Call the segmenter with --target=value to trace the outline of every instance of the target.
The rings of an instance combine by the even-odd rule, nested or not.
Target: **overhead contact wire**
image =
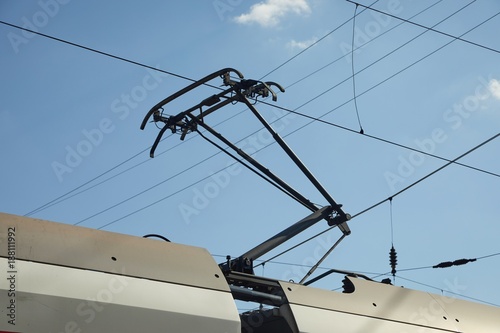
[[[262,80],[269,75],[276,71],[304,53],[317,44],[322,41],[330,35],[335,32],[348,23],[353,19],[351,18],[348,19],[335,28],[330,31],[319,39],[301,51],[270,71],[261,77],[259,80]],[[368,6],[372,6],[378,2],[380,0],[377,0],[373,2]],[[367,8],[364,8],[358,15],[367,10]]]
[[[466,156],[467,155],[481,147],[497,138],[500,134],[498,133],[473,148],[462,154],[453,160],[440,167],[406,187],[389,197],[384,199],[373,205],[353,215],[352,216],[351,220],[375,208],[386,201],[395,197],[399,195],[438,172],[450,165],[455,161]],[[293,246],[264,261],[264,263],[274,259],[314,239],[327,232],[336,226],[332,226],[316,234]],[[259,266],[260,264],[256,265]]]
[[[109,56],[116,59],[128,62],[134,64],[157,71],[161,72],[181,78],[191,81],[195,81],[195,80],[173,73],[156,68],[146,65],[127,59],[109,54],[105,52],[100,51],[54,37],[44,34],[31,31],[30,32],[36,33],[47,38],[62,42],[71,45],[104,55]],[[418,150],[391,142],[387,140],[381,139],[373,136],[367,135],[368,137],[380,140],[388,143],[395,144],[403,148],[418,151]],[[469,167],[477,171],[485,172],[495,176],[499,176],[499,175],[480,169],[472,167],[463,164],[459,164],[461,165]],[[1,21],[0,22],[1,23],[23,30],[30,31],[27,29]],[[350,129],[330,123],[328,124],[350,131],[357,132]],[[426,153],[427,152],[420,152],[428,155],[445,160],[447,160],[438,156]],[[74,191],[83,186],[96,179],[93,179],[88,182],[73,190]],[[473,28],[466,32],[467,33],[476,28],[477,26]],[[484,24],[489,19],[478,25],[478,26]],[[294,112],[302,116],[307,116],[300,113]],[[377,86],[384,82],[388,80],[389,78],[384,81],[376,85]],[[368,91],[366,91],[361,94],[357,96],[360,96]],[[58,200],[58,197],[51,202]],[[324,122],[316,118],[317,121]],[[490,19],[497,15],[500,13],[497,14],[490,18]],[[290,112],[293,112],[293,111],[285,109]],[[373,89],[375,86],[371,88],[369,90]],[[276,107],[275,104],[271,106]],[[344,23],[345,25],[349,20]],[[215,87],[219,89],[219,87]],[[67,193],[71,193],[71,191]],[[37,208],[40,209],[41,207]]]
[[[352,77],[353,95],[355,110],[357,118],[358,123],[360,128],[360,133],[363,134],[364,132],[363,128],[361,124],[357,102],[356,89],[355,73],[354,60],[354,53],[356,53],[352,51],[351,54],[351,61]],[[352,40],[351,49],[354,50],[355,30],[356,18],[356,14],[358,6],[357,4],[355,7],[353,18],[352,36]]]
[[[496,53],[500,53],[500,50],[495,49],[491,47],[486,46],[479,43],[468,40],[461,38],[463,36],[455,36],[451,34],[420,24],[397,16],[392,14],[375,9],[358,3],[351,0],[345,0],[347,1],[365,8],[397,19],[410,24],[423,28],[428,30],[451,38],[455,40],[459,40],[459,41],[470,44],[477,47]]]

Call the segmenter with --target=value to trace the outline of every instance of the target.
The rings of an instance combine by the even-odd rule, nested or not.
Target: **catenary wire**
[[[97,52],[99,53],[103,53],[101,54],[107,55],[107,54],[103,52]],[[148,67],[149,68],[157,70],[156,68]],[[115,57],[118,59],[123,59],[120,57]],[[361,94],[359,95],[361,95],[367,92],[368,91],[366,91]],[[168,74],[169,74],[169,72],[163,71],[164,72]],[[130,61],[128,62],[134,63],[136,62]],[[176,75],[176,76],[181,77],[183,76]],[[480,169],[476,169],[479,171],[480,171]],[[271,105],[275,107],[277,106]],[[425,153],[427,152],[423,152],[421,153]],[[482,24],[481,22],[480,26]],[[42,35],[46,36],[43,34],[42,34]],[[74,43],[69,43],[72,44]],[[290,111],[292,110],[287,110]],[[368,136],[371,137],[373,136]],[[50,37],[49,35],[48,37]],[[56,40],[58,40],[57,38]],[[92,50],[91,48],[90,50]],[[301,113],[300,115],[302,115]],[[382,141],[384,141],[383,139]]]
[[[142,67],[148,69],[156,71],[179,78],[193,82],[197,81],[196,80],[168,71],[164,70],[148,65],[129,59],[122,57],[86,46],[63,39],[59,38],[23,27],[10,23],[0,20],[0,24],[8,26],[21,30],[34,34],[59,42],[102,55],[118,60],[125,62]]]
[[[314,71],[299,79],[286,87],[289,88],[299,83],[313,75],[321,71],[339,61],[351,55],[351,53],[356,51],[362,48],[395,29],[405,23],[400,21],[400,23],[381,33],[379,35],[375,36],[363,44],[358,46],[350,51],[346,54],[339,57]],[[433,3],[410,17],[410,19],[416,17],[435,6],[445,0],[438,0],[437,2]]]
[[[74,192],[88,184],[100,178],[114,170],[118,167],[140,155],[151,148],[151,146],[149,146],[140,152],[121,162],[117,165],[103,172],[86,182],[39,207],[24,216],[27,216],[42,211],[55,205],[63,202],[111,180],[139,166],[152,160],[153,159],[149,158],[133,165],[128,168],[109,177],[99,182],[85,188],[75,193]],[[192,135],[183,141],[157,154],[156,153],[156,158],[176,148],[184,142],[187,142],[195,138]],[[236,113],[214,125],[216,127],[228,121],[241,114],[243,111]],[[166,140],[173,135],[162,138],[160,142]]]
[[[277,257],[301,245],[331,229],[330,227],[324,231],[308,239],[277,255],[271,258],[263,261],[259,264],[254,267],[262,266],[269,262],[274,263],[285,264],[287,263],[276,262],[272,260]],[[480,147],[484,145],[500,135],[500,133],[495,136],[485,141],[463,154],[456,158],[458,159],[463,157]],[[431,175],[437,172],[452,163],[448,163],[448,164],[432,172],[426,176],[407,187],[407,189],[427,178]],[[500,253],[495,253],[487,255],[476,258],[478,260],[500,255]],[[425,267],[420,267],[408,269],[401,269],[398,271],[406,271],[429,268],[433,266],[423,266]],[[402,190],[383,201],[392,200],[393,197],[403,192]],[[191,184],[180,190],[168,196],[169,197],[193,185]],[[117,221],[115,220],[97,229],[101,229]],[[353,218],[367,211],[367,209],[357,214],[353,215]],[[165,197],[156,202],[148,206],[150,206],[156,203],[165,199]],[[136,211],[124,217],[129,216],[138,211]],[[481,300],[475,299],[484,303],[488,303]],[[386,274],[380,274],[375,277],[381,276]],[[318,267],[322,269],[327,269],[324,267]],[[398,278],[406,279],[403,278],[398,275]],[[208,175],[205,179],[209,177]],[[119,220],[123,218],[117,219]]]
[[[207,175],[200,180],[193,182],[178,190],[149,204],[133,211],[121,217],[107,223],[103,225],[96,229],[100,230],[113,224],[126,218],[146,209],[155,205],[189,188],[200,182],[210,178],[213,175]]]
[[[145,68],[190,81],[194,82],[197,81],[188,77],[164,70],[126,58],[102,51],[63,39],[46,34],[0,20],[0,24],[1,24],[38,35],[49,39],[82,49],[132,64]],[[29,216],[65,200],[63,198],[94,181],[144,152],[144,151],[150,148],[149,147],[115,166],[101,174],[80,185],[73,189],[27,213],[23,216]],[[352,19],[348,19],[340,25],[333,29],[321,38],[300,52],[289,59],[266,74],[262,78],[267,76],[285,65],[305,52],[309,49],[323,40],[349,22]],[[211,85],[207,85],[220,90],[222,88]],[[376,0],[369,6],[372,6],[380,0]],[[365,7],[358,15],[367,10]],[[84,190],[77,193],[81,193],[87,190]]]
[[[384,83],[403,72],[413,66],[427,58],[454,42],[457,39],[454,39],[443,45],[437,49],[428,54],[416,61],[407,66],[380,82],[370,88],[359,94],[358,93],[358,97],[363,95],[374,89]],[[465,35],[474,30],[480,26],[491,20],[499,15],[500,15],[500,11],[485,20],[460,35],[460,37]]]
[[[278,261],[272,260],[267,260],[259,259],[255,262],[264,262],[274,264],[292,266],[308,268],[314,267],[311,265],[299,264],[295,263]],[[398,269],[398,272],[408,271],[412,271],[425,269],[429,269],[433,268],[433,264],[429,266],[425,266],[417,267],[402,269]],[[482,256],[475,258],[477,260],[481,260],[500,255],[500,252]],[[365,274],[378,274],[380,273],[358,271],[354,272]],[[319,266],[318,265],[318,269],[327,270],[331,269],[331,267]],[[217,257],[227,257],[222,255],[211,255]],[[380,274],[381,275],[390,274],[388,273]]]
[[[414,186],[428,178],[438,172],[452,164],[453,162],[462,158],[485,145],[490,142],[496,139],[500,134],[499,132],[491,137],[472,148],[440,167],[431,172],[425,176],[416,181],[402,189],[397,192],[391,196],[363,210],[358,213],[353,215],[352,218],[359,216],[376,207],[388,200],[393,198],[398,195],[408,190]]]
[[[326,34],[313,43],[302,50],[284,62],[267,73],[260,78],[259,80],[263,80],[263,79],[287,64],[296,58],[304,53],[317,44],[322,41],[330,35],[338,30],[351,21],[354,18],[349,18],[338,26],[331,30]],[[368,9],[369,8],[364,8],[364,9],[360,11],[357,15],[359,15]],[[378,2],[380,0],[377,0],[373,2],[368,6],[372,6]]]
[[[223,152],[237,162],[241,164],[246,168],[273,186],[299,203],[307,208],[308,206],[302,202],[296,197],[291,193],[271,179],[258,171],[242,160],[241,160],[236,156],[217,143],[206,136],[198,130],[196,130],[199,135],[208,142],[214,146],[219,149],[219,151]]]
[[[158,70],[158,69],[150,67],[151,69]],[[168,74],[171,74],[164,71],[161,71]],[[184,78],[185,77],[179,76],[180,77]],[[132,63],[134,63],[133,61]],[[142,152],[141,151],[141,153],[142,153]],[[134,157],[135,157],[135,156],[134,155]],[[132,158],[133,158],[133,157],[132,156]],[[128,161],[128,160],[127,159],[127,161]],[[82,186],[83,186],[83,185],[82,184]]]
[[[393,217],[393,198],[391,197],[387,200],[389,201],[390,219],[390,226],[391,242],[392,246],[394,243],[394,234]]]
[[[428,30],[451,38],[483,49],[497,53],[500,53],[500,50],[490,47],[483,45],[479,43],[464,39],[459,36],[458,37],[448,33],[443,32],[439,30],[408,20],[389,13],[378,10],[358,3],[351,0],[345,0],[351,3],[358,5],[376,12],[389,16],[410,24],[423,28]]]
[[[291,262],[277,261],[272,260],[274,261],[266,261],[271,264],[290,266],[297,267],[308,268],[308,269],[313,267],[313,265],[300,264]],[[373,272],[363,271],[356,270],[351,272],[368,275],[383,275],[386,273],[382,274],[377,272]],[[214,257],[218,257],[226,259],[228,255],[210,254]],[[317,269],[325,270],[329,270],[332,269],[331,267],[319,266],[318,265]],[[253,261],[256,262],[260,262],[265,261],[267,260],[257,259]],[[343,271],[351,271],[349,270],[343,269],[345,270]]]
[[[310,99],[297,108],[300,108],[308,104],[344,83],[350,80],[355,76],[366,70],[410,43],[418,38],[428,31],[424,31],[396,48],[363,68],[357,72],[328,88],[319,94]],[[435,50],[429,54],[421,58],[377,84],[366,90],[360,94],[356,95],[352,98],[327,113],[328,114],[361,96],[398,75],[417,64],[431,55],[445,47],[454,41],[449,41],[451,42],[445,44],[441,47]],[[464,9],[477,0],[473,0],[453,13],[444,18],[437,23],[433,25],[434,27],[440,24]],[[462,36],[468,33],[500,14],[500,12],[485,20],[474,27],[465,32]],[[322,117],[326,115],[325,113]]]
[[[389,55],[393,53],[397,50],[406,45],[420,36],[426,32],[423,32],[402,45],[384,56],[373,63],[360,70],[357,74],[365,70],[377,62],[381,60]],[[335,85],[304,103],[299,106],[295,110],[299,109],[303,107],[312,101],[318,98],[339,85],[344,82],[350,79],[350,77]],[[475,1],[474,0],[440,21],[433,26],[436,26],[462,10]],[[293,133],[308,125],[314,121],[319,120],[316,118],[312,118],[314,119],[310,122],[292,132]],[[129,200],[136,196],[134,196],[112,206],[115,207]],[[91,216],[94,217],[108,210],[106,209],[102,211]],[[417,150],[420,152],[429,155],[434,156],[434,154],[430,154],[426,152],[421,151]],[[270,106],[277,107],[275,105],[264,102],[263,103]],[[356,99],[356,95],[348,101],[349,102]],[[333,109],[327,113],[321,116],[320,118],[333,111]],[[304,116],[306,116],[295,111],[294,113]],[[77,223],[80,223],[90,218],[87,218]],[[284,108],[278,107],[278,108],[290,111]],[[359,134],[364,134],[361,130]],[[372,137],[371,135],[367,137]],[[384,142],[386,140],[381,140]],[[363,94],[357,95],[359,96]],[[441,158],[445,160],[447,159]],[[144,193],[144,191],[140,193]],[[418,62],[413,64],[419,63]],[[340,106],[345,104],[345,103]],[[145,191],[150,189],[150,188]]]
[[[292,110],[264,102],[264,104],[290,112],[312,120],[294,131],[297,131],[315,121],[319,122],[341,129],[366,136],[371,138],[377,140],[403,148],[418,152],[439,159],[446,161],[450,161],[450,160],[430,153],[407,146],[396,143],[392,141],[383,139],[364,133],[363,134],[359,133],[355,130],[320,119],[351,102],[355,98],[351,98],[318,117],[313,117],[296,111],[324,94],[340,84],[349,80],[349,77],[302,104],[294,110]],[[393,74],[359,94],[358,97],[365,94],[417,64],[447,46],[454,42],[454,39],[428,54]],[[456,163],[459,165],[500,178],[500,175],[489,171],[474,167],[461,163]],[[462,34],[462,36],[472,31],[500,14],[500,11]]]
[[[357,103],[356,88],[355,72],[354,57],[355,52],[351,52],[351,59],[352,79],[353,97],[354,101],[354,105],[357,118],[358,124],[360,128],[359,132],[364,133],[363,127],[362,127]],[[351,49],[354,50],[355,40],[356,14],[358,6],[356,4],[353,17],[352,34],[352,38]]]
[[[176,174],[165,179],[158,183],[143,190],[139,194],[135,194],[117,203],[112,206],[113,208],[125,203],[136,197],[141,194],[143,194],[155,188],[160,184],[162,184],[186,172],[194,167],[199,165],[204,162],[222,153],[224,151],[220,150],[219,151],[209,156],[203,160],[188,168],[181,171]],[[88,217],[83,219],[75,224],[79,224],[103,213],[110,210],[110,206]],[[113,221],[113,223],[106,224],[106,226],[114,223],[124,218],[143,210],[143,209],[139,209],[130,214]],[[249,135],[245,137],[237,142],[238,143],[255,134],[262,129],[257,129],[259,130],[253,132]],[[210,177],[205,177],[195,182],[190,186],[192,186]],[[160,202],[172,196],[173,195],[169,195],[164,197],[155,203]],[[227,167],[224,167],[216,172],[216,173],[220,172]],[[151,206],[151,204],[149,204],[143,208],[145,209]],[[233,162],[230,166],[235,164],[238,162]],[[260,151],[262,148],[256,151],[256,152]],[[174,194],[182,192],[178,191]],[[186,187],[182,189],[188,189]]]
[[[138,210],[112,221],[112,223],[109,223],[104,226],[106,226],[117,222],[123,219],[124,218],[143,210],[143,209],[138,209]],[[444,165],[446,166],[452,164],[456,164],[457,160],[464,156],[466,155],[464,155],[457,158],[453,160],[446,160],[448,163]],[[122,201],[112,206],[115,207],[128,201],[133,198],[137,196],[138,195],[135,195]],[[80,223],[89,219],[89,218],[94,217],[110,209],[106,209],[96,214],[95,214],[90,217],[83,220],[77,223]],[[381,204],[389,199],[390,198],[387,198],[373,206],[368,209],[366,210],[368,210],[372,209]],[[307,124],[291,132],[284,136],[284,138],[294,133],[298,130],[302,128],[307,125]],[[416,184],[413,184],[395,194],[392,197],[401,193]],[[169,195],[165,197],[164,197],[157,201],[155,202],[157,203],[162,201],[172,196],[173,195]],[[205,177],[192,184],[194,185],[202,181],[208,177]],[[144,193],[152,188],[158,186],[156,185],[152,187],[143,191],[140,193]],[[258,150],[257,151],[257,152],[268,147],[268,146],[272,145],[272,143]],[[145,205],[144,209],[150,207],[152,205],[150,204],[146,206]],[[168,180],[165,180],[160,183],[163,183],[167,181]],[[167,178],[171,180],[172,177]],[[359,215],[362,213],[359,213],[355,215]],[[221,171],[225,168],[223,168],[219,171]],[[179,194],[179,191],[175,192]],[[216,154],[220,153],[220,151],[217,153]],[[493,138],[489,140],[491,141]],[[181,172],[179,174],[183,172],[181,170]],[[423,180],[422,178],[420,181]],[[365,135],[367,134],[362,134]]]
[[[362,214],[376,207],[395,196],[400,194],[412,187],[417,183],[422,181],[426,178],[447,166],[452,164],[456,164],[456,161],[479,147],[477,146],[466,153],[452,160],[450,160],[442,167],[412,184],[401,190],[395,194],[383,200],[368,208],[363,211],[353,215],[353,218]],[[161,202],[186,189],[197,184],[206,179],[210,177],[208,176],[202,178],[181,190],[177,191],[172,194],[166,196],[156,201],[152,204],[149,204],[126,215],[112,221],[99,228],[100,229],[111,224],[113,224],[123,219],[150,207],[154,204]],[[322,234],[331,229],[329,228],[322,232],[303,242],[304,243]],[[114,205],[114,207],[123,203],[138,195],[134,195],[134,196],[124,200],[119,203]],[[497,137],[499,134],[493,137],[482,143],[483,145]],[[272,143],[256,151],[256,153],[272,145]],[[109,210],[105,208],[105,210],[95,214],[92,217],[96,216],[103,212]],[[284,136],[284,138],[294,133],[294,131]],[[152,188],[150,188],[140,192],[143,193]],[[217,171],[219,172],[225,169],[225,167]],[[166,182],[168,180],[165,180],[160,183]],[[287,252],[285,252],[278,255],[279,256]],[[304,244],[301,243],[296,246]],[[87,220],[91,217],[84,219]],[[238,162],[234,162],[232,165]],[[169,179],[173,177],[169,177]]]
[[[263,262],[273,264],[290,266],[307,268],[311,268],[311,265],[307,265],[288,262],[277,261],[271,260],[261,260],[259,259],[255,262]],[[462,294],[456,293],[445,289],[445,292],[465,298],[496,306],[500,306],[500,305],[479,299],[470,297]],[[368,275],[372,275],[371,279],[375,279],[381,276],[386,276],[390,274],[390,272],[382,273],[369,272],[356,270],[351,272],[356,273]],[[427,284],[426,284],[397,275],[397,277],[407,281],[425,286],[436,290],[443,291],[443,289]],[[404,271],[420,270],[421,269],[432,268],[432,266],[426,266],[422,267],[419,267],[401,270],[398,270],[399,272]],[[496,253],[488,255],[476,258],[477,260],[500,255],[500,253]],[[331,267],[318,266],[318,269],[327,270],[331,270]],[[222,255],[212,254],[213,257],[217,257],[226,258],[226,255]]]
[[[321,119],[321,118],[345,105],[352,101],[352,98],[324,114],[319,117],[315,117],[304,114],[296,111],[297,109],[292,110],[287,108],[276,106],[274,106],[283,110],[312,120],[291,132],[287,134],[287,136],[296,132],[307,126],[315,121],[350,132],[355,134],[362,135],[375,140],[398,147],[408,150],[416,152],[441,160],[449,162],[451,160],[419,149],[408,146],[386,139],[376,136],[364,133],[360,133],[356,130],[343,126]],[[457,165],[471,169],[475,171],[487,174],[496,177],[500,177],[500,174],[495,173],[490,171],[458,162],[453,162]],[[265,104],[265,102],[261,102]]]
[[[94,52],[120,60],[124,61],[154,70],[156,70],[167,74],[186,79],[191,81],[195,81],[195,80],[179,75],[143,64],[127,59],[104,52],[87,47],[74,43],[70,42],[54,37],[45,34],[39,33],[39,35],[58,41]],[[78,187],[70,191],[42,206],[28,213],[29,215],[33,214],[41,209],[47,208],[58,202],[62,201],[61,198],[71,193],[93,181],[102,176],[101,174]],[[24,30],[29,31],[29,29],[27,29],[1,21],[0,22],[13,27]],[[118,166],[122,165],[123,162],[118,165],[103,173],[104,174],[114,169]],[[329,32],[332,33],[337,30],[340,26]],[[291,61],[291,60],[300,54],[297,54],[296,56],[291,58],[287,62]],[[133,158],[138,155],[135,155],[129,159],[125,161],[125,162]],[[342,26],[347,23],[350,20],[348,20],[341,25]],[[322,39],[318,40],[315,44],[326,37],[325,35]],[[421,12],[411,17],[413,17],[421,13]],[[38,32],[31,31],[30,32],[36,33]],[[430,6],[429,7],[423,10],[427,10]],[[282,66],[278,66],[277,69]],[[373,39],[369,41],[370,43]],[[354,51],[352,49],[351,53]],[[372,5],[376,2],[376,0]],[[221,88],[215,87],[219,89]],[[81,193],[82,191],[78,192]]]
[[[129,159],[129,160],[135,157],[136,155],[133,156],[133,157]],[[138,154],[143,153],[143,151],[142,151]],[[353,100],[356,102],[356,99]],[[354,76],[353,74],[353,78],[354,80]],[[353,95],[356,96],[356,94]],[[358,117],[359,119],[359,114]],[[163,70],[162,72],[164,72]],[[127,159],[127,161],[128,161],[128,160]],[[121,165],[121,164],[120,163],[120,165]],[[92,181],[92,180],[91,179],[91,181]],[[84,185],[85,185],[85,184],[84,183]],[[82,184],[82,186],[83,186],[83,185]]]
[[[75,223],[72,225],[77,225],[82,223],[105,212],[109,211],[109,210],[118,206],[132,199],[137,197],[142,194],[146,193],[148,191],[153,189],[170,180],[187,171],[192,169],[210,159],[216,155],[221,153],[220,151],[212,155],[207,157],[201,160],[196,163],[172,176],[169,177],[144,190],[129,197],[117,203],[102,210]]]
[[[363,72],[402,48],[426,33],[425,31],[424,31],[396,48],[363,68],[352,75],[335,84],[307,101],[295,109],[299,109],[315,100],[344,83],[352,79],[352,77]],[[357,95],[320,117],[320,118],[334,111],[368,92],[381,84],[398,75],[417,64],[421,61],[450,44],[450,42],[437,49],[431,53],[421,58],[377,84]],[[477,0],[473,0],[453,13],[438,22],[433,26],[437,26],[475,2]],[[465,32],[462,36],[470,32],[490,20],[497,15],[500,14],[500,12]],[[278,106],[277,106],[263,102],[268,105],[279,108],[281,108]],[[315,120],[318,118],[310,117],[311,119]]]
[[[437,265],[432,265],[428,266],[425,266],[417,267],[402,269],[398,269],[399,272],[408,271],[420,270],[425,269],[429,269],[436,268]],[[500,252],[496,252],[498,253],[495,253],[474,258],[475,260],[473,261],[477,261],[500,255]]]
[[[453,160],[444,165],[436,169],[430,173],[421,178],[399,191],[389,197],[384,199],[369,207],[353,215],[352,216],[351,220],[375,208],[381,204],[399,195],[408,190],[414,186],[450,165],[453,164]],[[293,246],[277,254],[268,260],[272,260],[314,239],[330,230],[336,226],[332,226],[316,234]],[[466,152],[454,159],[457,160],[464,157],[470,153],[490,142],[498,137],[500,133],[499,133],[482,142]],[[263,263],[259,263],[256,267],[262,264]],[[268,261],[264,261],[264,263]]]
[[[141,194],[143,194],[155,188],[159,185],[164,183],[176,177],[210,159],[222,153],[224,151],[220,150],[219,151],[190,167],[179,172],[175,175],[167,178],[158,183],[143,190],[139,193],[125,199],[115,204],[111,207],[108,207],[94,214],[79,221],[74,225],[79,224],[90,219],[110,210],[110,209],[118,206],[125,203]],[[115,220],[98,229],[100,229],[111,224],[113,224],[123,219],[141,211],[147,208],[152,206],[152,203],[147,205],[133,212]],[[176,194],[181,192],[190,187],[184,187],[183,189],[172,194],[157,200],[154,204],[158,203]],[[236,142],[237,143],[241,142],[262,130],[262,128],[260,128],[254,132]],[[205,177],[191,184],[190,186],[197,184],[210,177]],[[256,153],[269,146],[272,144],[268,144],[268,145],[256,150],[255,154]],[[227,167],[222,167],[224,168],[219,169],[216,173],[223,171]],[[275,122],[281,119],[287,115],[284,115],[275,120]],[[232,166],[238,162],[234,162],[228,166]]]
[[[450,294],[464,298],[476,301],[498,307],[500,307],[500,305],[490,302],[475,298],[458,293],[448,290],[444,290],[441,288],[436,287],[428,284],[423,283],[407,278],[397,275],[398,278],[404,280],[417,284],[431,288],[442,292],[444,291]]]
[[[98,179],[104,175],[119,167],[129,161],[142,154],[150,148],[146,148],[137,153],[116,165],[106,171],[76,187],[73,189],[59,196],[31,211],[23,215],[26,216],[30,216],[41,211],[61,202],[66,199],[68,195],[78,190],[92,182]],[[74,195],[82,193],[80,192]]]
[[[105,225],[106,226],[119,221],[126,217],[127,217],[138,212],[142,210],[143,209],[140,209],[133,212],[132,213],[117,219]],[[133,198],[137,196],[138,195],[135,195],[118,203],[112,206],[115,207],[128,201]],[[96,214],[95,214],[88,218],[84,219],[84,220],[88,220],[89,218],[94,217],[104,212],[109,210],[110,209],[106,209]],[[172,196],[173,195],[169,195],[165,197],[164,197],[158,201],[156,201],[156,203],[160,202]],[[456,163],[456,160],[448,160],[443,158],[439,158],[447,161],[450,163]],[[468,166],[467,167],[478,171],[482,169],[480,169]],[[208,177],[205,177],[198,181],[193,184],[196,184],[202,181]],[[298,130],[298,129],[286,135],[285,137],[294,133]],[[144,193],[147,191],[151,189],[152,188],[148,188],[140,193]],[[152,205],[148,205],[144,208],[148,208]],[[380,204],[386,201],[385,199],[383,202],[379,203]],[[160,182],[163,183],[167,180]],[[357,133],[356,131],[352,130],[352,131]],[[173,177],[169,177],[170,180]],[[461,162],[459,165],[462,165]],[[422,151],[422,153],[426,153],[424,152]],[[84,221],[80,221],[79,223]],[[181,171],[179,174],[182,173]],[[178,192],[175,193],[179,193],[179,190]],[[264,147],[265,148],[269,146]],[[367,134],[362,134],[365,135]],[[222,168],[221,171],[223,170]],[[500,175],[495,175],[498,176]]]

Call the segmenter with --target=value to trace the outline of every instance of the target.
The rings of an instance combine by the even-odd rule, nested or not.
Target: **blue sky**
[[[256,105],[346,212],[354,215],[389,197],[447,163],[445,161],[379,140],[385,140],[452,160],[500,132],[500,42],[498,38],[500,3],[493,0],[463,1],[380,0],[372,7],[469,41],[463,41],[358,7],[354,33],[354,67],[351,59],[354,4],[341,0],[191,1],[96,1],[42,0],[38,2],[0,2],[0,20],[195,80],[224,67],[238,68],[247,78],[272,80],[288,88],[274,104],[330,123],[316,121],[260,103]],[[0,24],[1,75],[0,146],[2,151],[0,209],[4,212],[33,217],[140,236],[157,232],[176,242],[205,247],[221,262],[228,253],[235,257],[310,213],[304,208],[226,157],[195,133],[182,142],[176,134],[162,141],[153,160],[147,153],[159,130],[151,123],[141,132],[138,127],[147,111],[160,100],[192,82]],[[388,256],[392,239],[398,255],[397,285],[440,293],[449,291],[500,305],[500,291],[495,287],[500,275],[498,255],[459,267],[402,271],[409,268],[425,267],[449,260],[480,257],[499,253],[499,161],[500,141],[496,138],[458,161],[466,166],[453,164],[393,198],[392,207],[388,201],[354,218],[349,224],[352,232],[317,270],[336,268],[364,272],[371,276],[390,272]],[[223,108],[205,120],[229,138],[240,143],[265,165],[319,206],[327,203],[274,143],[242,104]],[[255,270],[259,274],[298,281],[341,234],[336,228]],[[169,106],[165,113],[175,114],[216,92],[212,87],[202,87]],[[268,255],[265,259],[327,228],[322,221],[296,239]],[[359,134],[351,77],[354,68],[359,117],[366,136]],[[338,287],[338,279],[327,278],[316,285],[331,289]],[[65,199],[41,210],[36,210],[57,198]]]

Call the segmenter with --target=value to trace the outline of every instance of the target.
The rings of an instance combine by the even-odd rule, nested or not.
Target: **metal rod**
[[[332,206],[326,206],[311,214],[284,230],[260,244],[243,254],[240,258],[245,258],[253,261],[295,236],[331,214],[332,212]]]
[[[263,302],[270,305],[280,305],[284,303],[284,299],[282,296],[269,294],[262,292],[252,290],[241,287],[233,286],[231,284],[230,288],[231,292],[236,299],[246,301]]]
[[[268,177],[252,167],[252,166],[247,164],[244,160],[241,160],[236,156],[203,134],[201,131],[197,130],[198,134],[207,141],[232,158],[236,161],[240,163],[245,167],[278,189],[307,208],[309,207],[285,189]]]
[[[258,111],[246,97],[239,91],[237,91],[241,101],[243,101],[259,120],[264,126],[271,134],[276,141],[293,161],[312,183],[330,204],[333,208],[342,218],[345,222],[348,219],[346,215],[342,210],[340,204],[339,206],[326,190],[302,162],[287,144],[271,126],[261,115]]]
[[[303,284],[305,281],[317,268],[326,258],[336,247],[345,237],[347,235],[344,233],[335,243],[323,256],[308,272],[301,280],[299,283],[299,284]]]
[[[241,149],[236,146],[219,133],[212,128],[208,125],[193,115],[187,115],[197,122],[196,123],[204,128],[220,140],[227,145],[239,155],[250,163],[260,171],[270,178],[291,194],[298,200],[312,211],[317,211],[318,209],[310,200],[306,198],[293,188],[269,170],[262,165]]]

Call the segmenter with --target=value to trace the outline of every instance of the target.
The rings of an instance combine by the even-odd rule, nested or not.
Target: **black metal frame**
[[[224,272],[236,271],[253,274],[253,261],[323,219],[327,221],[329,226],[338,226],[345,236],[351,234],[346,222],[350,219],[350,215],[345,213],[341,207],[326,190],[279,135],[257,110],[249,98],[256,99],[260,97],[272,97],[273,101],[277,101],[277,96],[271,87],[277,87],[282,93],[285,89],[275,82],[265,82],[254,80],[246,80],[240,72],[231,68],[226,68],[215,72],[197,81],[166,98],[149,110],[141,125],[142,130],[153,115],[153,122],[164,122],[164,126],[160,131],[150,151],[150,156],[154,158],[154,153],[164,133],[169,129],[174,133],[181,131],[181,141],[189,132],[198,131],[199,125],[226,145],[254,167],[269,181],[312,211],[310,215],[238,257],[225,263],[219,264]],[[270,133],[280,146],[329,203],[329,205],[321,208],[318,207],[256,160],[228,140],[205,122],[204,118],[213,112],[233,102],[241,102],[245,104]],[[163,116],[163,107],[171,101],[200,86],[218,77],[222,77],[226,89],[205,99],[194,106],[173,116]],[[234,73],[241,79],[237,81],[231,79],[230,74]],[[193,114],[195,110],[200,110],[198,115]]]

